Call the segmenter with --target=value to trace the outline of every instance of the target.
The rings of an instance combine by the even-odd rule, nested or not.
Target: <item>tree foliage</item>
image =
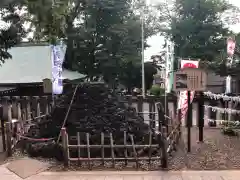
[[[76,5],[71,5],[75,3],[74,2],[73,0],[27,0],[22,3],[22,6],[26,7],[25,21],[29,22],[30,24],[30,29],[28,30],[32,31],[33,35],[33,40],[36,41],[47,41],[53,44],[56,44],[57,39],[60,38],[65,38],[66,34],[67,20],[70,21],[68,18],[75,10],[72,6],[78,6]],[[73,23],[73,19],[69,24]],[[68,5],[69,2],[69,7]]]
[[[141,59],[141,29],[140,16],[136,13],[139,9],[133,9],[132,2],[131,0],[91,0],[87,1],[83,0],[58,0],[53,4],[46,0],[27,0],[26,6],[28,7],[28,19],[34,27],[34,38],[37,40],[46,40],[52,43],[56,43],[56,39],[63,38],[67,45],[67,49],[64,67],[88,75],[90,80],[101,77],[107,82],[112,84],[126,77],[122,70],[126,70],[133,66],[137,66]],[[154,19],[149,16],[146,16],[146,22],[144,26],[145,31],[144,35],[145,47],[147,46],[146,41],[147,38],[155,33],[157,28],[151,23]],[[127,77],[135,76],[133,73]]]
[[[178,56],[183,57],[190,57],[203,60],[201,61],[210,61],[214,60],[215,56],[219,54],[220,51],[226,47],[226,38],[228,34],[228,29],[224,28],[222,22],[220,21],[219,14],[225,11],[227,7],[226,2],[219,0],[186,0],[177,2],[178,11],[177,13],[179,18],[175,18],[172,22],[171,27],[171,31],[172,39],[175,44],[175,52]]]
[[[236,35],[232,37],[235,37],[236,44],[235,53],[233,56],[232,66],[227,66],[228,56],[226,50],[221,51],[219,54],[212,63],[207,63],[207,65],[217,73],[221,75],[221,76],[225,76],[230,75],[235,78],[238,78],[240,75],[240,49],[239,51],[240,43],[240,34],[236,34]]]
[[[142,74],[141,75],[142,69],[141,64],[135,64],[131,61],[126,61],[128,62],[123,62],[126,64],[121,65],[121,72],[119,80],[120,83],[125,86],[128,90],[128,92],[132,92],[131,91],[134,87],[141,88]],[[153,83],[154,77],[154,76],[157,72],[157,68],[155,64],[152,62],[146,62],[144,63],[145,73],[145,87],[146,89],[150,89]]]
[[[0,59],[1,63],[4,63],[6,59],[11,58],[11,56],[8,51],[9,49],[19,43],[26,34],[23,27],[23,22],[19,13],[19,9],[20,10],[16,4],[12,2],[12,3],[5,1],[4,3],[0,4],[0,20],[1,24],[0,31]]]
[[[218,56],[221,51],[226,49],[226,39],[229,34],[229,30],[224,26],[221,16],[228,10],[233,7],[224,0],[174,0],[171,11],[173,13],[169,14],[167,18],[165,14],[165,19],[168,18],[169,26],[165,31],[167,37],[168,35],[175,44],[175,54],[177,57],[188,58],[200,59],[203,61],[213,61],[217,55]]]

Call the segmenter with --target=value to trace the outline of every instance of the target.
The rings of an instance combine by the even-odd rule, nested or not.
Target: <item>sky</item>
[[[154,55],[159,54],[159,53],[164,42],[164,38],[159,35],[155,35],[151,37],[147,40],[147,42],[150,46],[149,48],[145,49],[144,54],[144,59],[145,61],[149,61],[151,56]],[[229,27],[236,33],[240,32],[240,23],[236,24]],[[240,9],[240,0],[229,0],[229,4],[230,3],[234,5],[239,7]],[[146,0],[147,2],[153,5],[162,0]],[[239,20],[240,22],[240,18],[239,16]],[[168,0],[164,0],[166,1]]]

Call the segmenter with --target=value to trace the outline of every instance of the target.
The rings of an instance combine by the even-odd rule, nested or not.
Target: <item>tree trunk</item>
[[[127,89],[127,94],[131,94],[132,87],[128,86]]]

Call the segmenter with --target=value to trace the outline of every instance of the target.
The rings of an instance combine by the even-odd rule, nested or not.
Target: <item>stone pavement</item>
[[[170,172],[162,171],[149,172],[139,171],[104,171],[74,172],[70,172],[72,171],[64,172],[43,172],[38,174],[25,179],[27,180],[239,180],[240,174],[240,170],[238,171],[174,171]],[[22,180],[21,178],[11,172],[3,164],[0,168],[0,180]]]

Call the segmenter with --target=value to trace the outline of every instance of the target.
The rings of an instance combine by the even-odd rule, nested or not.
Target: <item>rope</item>
[[[79,84],[77,84],[76,88],[75,86],[75,91],[74,92],[69,106],[65,117],[64,120],[63,124],[62,125],[61,129],[65,127],[67,119],[69,115],[70,109],[71,111],[72,104],[76,94],[77,90],[79,86]],[[61,135],[61,130],[58,136],[57,143],[59,143]]]
[[[20,135],[21,134],[15,133],[22,139],[29,140],[33,141],[38,142],[50,141],[55,139],[57,138],[32,138]]]

